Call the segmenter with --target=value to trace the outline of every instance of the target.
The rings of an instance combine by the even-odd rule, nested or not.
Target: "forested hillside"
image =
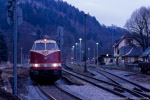
[[[71,56],[71,47],[77,42],[79,42],[79,38],[83,38],[82,43],[84,43],[84,22],[85,24],[84,12],[79,10],[73,6],[61,0],[23,0],[23,1],[19,3],[19,5],[23,10],[23,16],[24,22],[19,26],[18,31],[18,52],[20,52],[20,48],[22,47],[24,56],[25,58],[28,54],[29,56],[29,51],[31,47],[34,40],[38,39],[39,35],[44,35],[48,36],[53,39],[56,39],[57,31],[57,27],[61,25],[64,29],[64,38],[63,53],[63,57],[67,56]],[[87,47],[91,49],[91,56],[93,55],[94,49],[96,46],[96,42],[100,42],[99,49],[99,54],[105,53],[109,53],[111,52],[112,40],[113,38],[113,42],[121,36],[124,30],[118,27],[106,27],[106,26],[99,23],[96,19],[96,18],[89,14],[88,13],[87,20]],[[9,52],[12,52],[12,43],[13,45],[12,36],[12,29],[7,23],[7,10],[5,6],[5,4],[6,0],[0,0],[0,31],[6,35],[7,37]],[[20,54],[21,53],[18,53],[18,59]]]

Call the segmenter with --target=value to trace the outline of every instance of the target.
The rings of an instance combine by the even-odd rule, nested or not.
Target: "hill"
[[[64,38],[63,53],[63,57],[70,56],[71,56],[71,47],[77,42],[79,42],[79,38],[83,38],[82,43],[84,43],[84,24],[85,23],[84,12],[78,9],[73,6],[68,4],[67,2],[63,2],[62,0],[23,0],[23,1],[19,3],[19,5],[23,10],[23,17],[24,21],[18,28],[18,52],[20,52],[20,48],[22,47],[23,49],[23,53],[25,58],[29,55],[29,51],[32,46],[34,40],[38,39],[38,35],[39,33],[43,35],[45,35],[55,40],[56,39],[57,31],[57,27],[61,25],[64,29]],[[96,46],[96,42],[100,42],[99,50],[99,54],[106,53],[112,53],[111,49],[112,45],[112,40],[113,38],[113,42],[121,36],[124,30],[118,27],[114,28],[112,27],[108,27],[104,25],[101,25],[96,19],[96,18],[88,14],[87,19],[87,47],[91,49],[91,57],[93,57],[94,53],[94,49]],[[12,51],[12,42],[12,29],[7,23],[7,19],[6,21],[7,15],[7,10],[5,6],[5,0],[1,0],[0,3],[0,30],[4,33],[6,34],[8,43],[9,51],[11,55]],[[20,57],[20,53],[18,53],[18,58]],[[84,47],[84,44],[83,45],[82,47]]]

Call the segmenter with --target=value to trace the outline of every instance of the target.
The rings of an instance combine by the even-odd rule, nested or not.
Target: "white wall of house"
[[[138,60],[143,61],[143,58],[141,57],[125,57],[125,62],[126,64],[130,64],[131,62],[131,64],[136,61],[140,61]]]
[[[140,46],[140,44],[137,40],[133,39],[133,44],[137,46]]]
[[[119,50],[122,46],[126,46],[126,39],[124,39],[119,43],[118,48]]]
[[[140,46],[140,44],[136,39],[130,38],[126,38],[124,39],[115,47],[114,48],[114,57],[118,57],[119,58],[118,61],[119,64],[122,64],[127,63],[125,64],[133,63],[135,61],[139,60],[143,61],[143,58],[141,57],[125,57],[125,59],[121,59],[123,58],[120,56],[121,55],[116,53],[121,53],[117,51],[121,48],[121,47],[129,45],[131,43],[137,46]],[[149,55],[149,57],[150,57],[150,56]]]
[[[106,65],[111,65],[115,64],[115,58],[104,58],[104,61]]]
[[[131,39],[133,44],[137,46],[140,46],[140,44],[137,40],[130,38],[126,38],[124,39],[120,42],[118,46],[114,47],[114,57],[118,56],[117,55],[117,51],[123,46],[125,46],[129,45],[128,40],[129,39]]]

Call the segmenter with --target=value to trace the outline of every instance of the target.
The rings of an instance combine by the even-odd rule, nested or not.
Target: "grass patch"
[[[89,71],[85,72],[84,71],[84,66],[73,65],[71,64],[67,64],[68,67],[72,69],[74,69],[72,70],[78,73],[79,73],[90,76],[94,76],[93,73],[87,72]],[[88,70],[88,65],[87,68]]]
[[[82,66],[75,65],[71,64],[67,64],[67,66],[71,68],[75,71],[80,72],[84,72],[84,67]]]

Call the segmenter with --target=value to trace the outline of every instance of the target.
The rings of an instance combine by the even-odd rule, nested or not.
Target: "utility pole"
[[[14,29],[14,68],[13,66],[14,70],[14,89],[13,93],[16,97],[17,95],[17,0],[15,0],[14,3],[14,21],[13,25]]]
[[[22,12],[21,7],[20,9],[17,5],[17,0],[7,0],[7,1],[6,5],[8,9],[7,16],[7,20],[8,24],[13,26],[13,33],[14,39],[13,43],[14,41],[14,47],[13,45],[14,49],[14,53],[13,51],[14,57],[13,62],[13,66],[14,80],[14,84],[13,93],[16,97],[17,95],[17,26],[21,24],[23,21]]]
[[[112,50],[111,48],[113,54],[113,23],[112,25],[112,48],[111,46]]]
[[[87,55],[86,57],[86,20],[87,14],[85,14],[85,52],[84,59],[85,61],[84,72],[88,72],[87,71],[86,59]]]

